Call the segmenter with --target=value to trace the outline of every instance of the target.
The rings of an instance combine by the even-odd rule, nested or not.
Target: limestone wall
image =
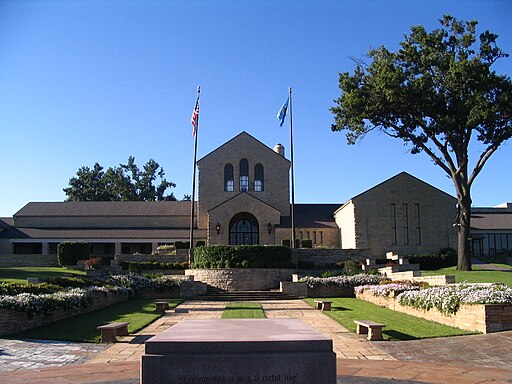
[[[17,267],[38,267],[55,266],[59,266],[56,255],[27,254],[5,254],[0,256],[0,268]]]
[[[195,281],[200,281],[214,287],[229,291],[248,291],[278,289],[281,281],[291,281],[291,275],[296,271],[293,269],[282,269],[232,268],[230,269],[191,269],[185,270],[185,275],[193,275]]]
[[[337,262],[349,260],[360,261],[366,257],[364,250],[354,249],[323,249],[313,248],[311,249],[296,249],[292,250],[298,255],[300,261],[306,261],[313,262],[315,266],[322,267],[336,264]]]

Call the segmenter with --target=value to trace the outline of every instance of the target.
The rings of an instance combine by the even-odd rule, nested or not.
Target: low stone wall
[[[425,311],[416,309],[412,307],[400,305],[394,297],[373,296],[367,289],[361,293],[356,295],[357,298],[374,303],[380,306],[384,306],[393,310],[461,329],[486,333],[508,330],[512,330],[512,305],[487,304],[461,305],[456,314],[450,315],[445,315],[435,309]]]
[[[354,290],[352,287],[342,287],[330,285],[328,286],[320,285],[314,288],[308,287],[308,297],[318,298],[341,297],[355,297]]]
[[[195,281],[200,281],[214,287],[229,291],[248,291],[278,289],[281,281],[291,281],[291,275],[296,271],[293,269],[274,269],[252,268],[232,268],[228,269],[191,269],[185,270],[185,275],[193,275]]]
[[[280,292],[284,294],[291,295],[298,297],[302,297],[303,298],[308,297],[308,288],[306,283],[298,282],[280,282]]]
[[[48,267],[59,266],[58,261],[56,255],[27,254],[26,254],[4,254],[0,256],[0,268],[19,267]]]

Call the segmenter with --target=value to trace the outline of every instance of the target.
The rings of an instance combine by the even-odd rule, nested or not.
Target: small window
[[[254,191],[256,192],[260,192],[264,191],[264,169],[262,164],[257,164],[255,167],[255,176]]]
[[[226,164],[224,168],[224,190],[228,192],[233,192],[234,190],[234,177],[233,175],[234,173],[232,164]]]
[[[245,192],[249,191],[249,175],[248,171],[249,167],[248,162],[246,159],[242,159],[239,166],[240,170],[240,191]]]

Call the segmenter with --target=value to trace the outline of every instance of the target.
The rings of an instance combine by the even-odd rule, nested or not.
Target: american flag
[[[192,133],[194,137],[196,136],[198,127],[199,113],[199,97],[196,101],[195,107],[191,117],[191,123],[193,127]]]

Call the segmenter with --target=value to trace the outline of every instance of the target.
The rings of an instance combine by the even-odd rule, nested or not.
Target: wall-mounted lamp
[[[271,233],[272,229],[272,224],[269,222],[267,225],[267,229],[269,234]]]
[[[220,234],[220,230],[221,228],[220,223],[217,223],[216,226],[216,230],[218,235]]]

